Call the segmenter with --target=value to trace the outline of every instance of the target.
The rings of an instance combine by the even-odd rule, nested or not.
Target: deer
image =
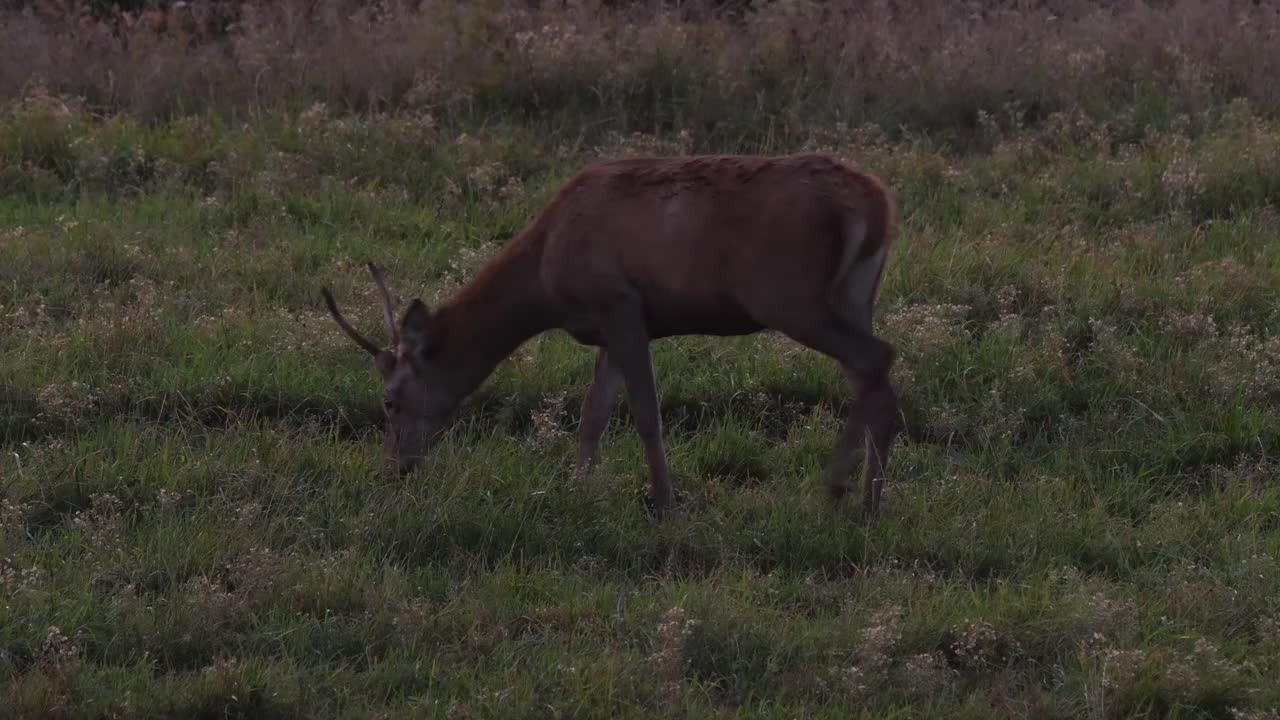
[[[863,510],[877,513],[892,445],[900,429],[898,397],[889,376],[896,357],[895,347],[873,334],[873,312],[888,254],[896,235],[896,200],[881,180],[821,153],[770,156],[710,155],[597,160],[567,179],[534,217],[436,310],[414,297],[398,321],[381,267],[365,263],[380,295],[390,345],[384,349],[360,334],[342,315],[327,285],[320,290],[330,314],[344,333],[368,353],[383,382],[384,454],[405,475],[413,470],[440,438],[457,408],[523,343],[541,333],[559,329],[595,352],[593,376],[581,402],[574,473],[578,479],[591,477],[601,440],[620,392],[625,388],[633,424],[641,442],[649,477],[646,505],[660,516],[675,504],[649,347],[652,341],[684,335],[746,336],[770,329],[832,359],[842,367],[854,398],[827,468],[829,496],[836,503],[853,489],[850,479],[859,442],[863,450]]]

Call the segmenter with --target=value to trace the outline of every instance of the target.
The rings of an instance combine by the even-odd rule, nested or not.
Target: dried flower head
[[[659,682],[658,693],[669,701],[677,698],[683,687],[685,673],[688,662],[686,648],[694,627],[698,624],[697,620],[689,618],[686,611],[681,606],[674,606],[665,613],[662,621],[657,628],[657,647],[648,659],[654,667]]]

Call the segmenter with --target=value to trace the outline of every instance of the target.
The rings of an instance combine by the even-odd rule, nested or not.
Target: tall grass
[[[6,11],[0,17],[0,99],[18,97],[34,82],[56,93],[83,97],[93,108],[155,119],[208,110],[239,116],[324,102],[334,111],[426,109],[441,120],[504,117],[580,131],[599,128],[652,133],[683,129],[700,136],[756,143],[817,125],[877,125],[896,134],[905,130],[968,139],[989,119],[999,123],[1035,123],[1062,109],[1083,109],[1096,118],[1131,112],[1135,131],[1239,97],[1265,113],[1280,110],[1280,11],[1274,3],[1216,0],[929,3],[905,2],[828,3],[800,0],[759,3],[732,12],[701,4],[571,2],[520,3],[443,1],[362,3],[285,1],[233,5],[234,13],[213,14],[214,5],[199,1],[169,13],[163,32],[146,23],[113,33],[102,23],[78,23],[66,14]]]

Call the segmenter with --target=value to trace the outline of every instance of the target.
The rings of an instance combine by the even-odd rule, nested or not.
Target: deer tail
[[[837,314],[863,332],[871,333],[871,317],[888,252],[894,236],[892,200],[882,191],[873,195],[874,202],[868,203],[871,211],[851,213],[847,221],[842,252],[828,291],[828,302]]]

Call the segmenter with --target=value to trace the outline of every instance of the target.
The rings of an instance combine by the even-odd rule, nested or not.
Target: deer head
[[[358,345],[370,354],[384,385],[383,405],[385,428],[383,446],[386,457],[396,462],[401,474],[411,471],[425,454],[443,429],[460,399],[452,390],[446,374],[432,365],[432,313],[420,299],[414,298],[397,327],[392,300],[380,269],[370,262],[367,267],[381,295],[385,325],[391,339],[391,349],[382,349],[355,330],[339,311],[329,289],[325,287],[321,291],[330,313],[343,331]]]

